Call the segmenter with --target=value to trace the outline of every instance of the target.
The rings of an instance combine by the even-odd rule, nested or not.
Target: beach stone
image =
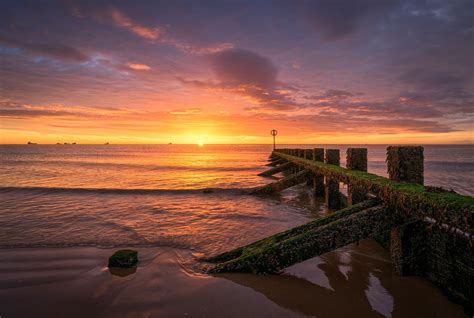
[[[130,268],[135,266],[138,262],[138,252],[134,250],[117,250],[113,255],[109,257],[108,263],[108,267]]]

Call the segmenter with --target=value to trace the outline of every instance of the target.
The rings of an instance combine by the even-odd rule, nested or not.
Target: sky
[[[474,78],[474,2],[470,0],[431,1],[405,0],[221,1],[85,1],[39,1],[3,0],[0,4],[0,143],[25,143],[29,141],[41,143],[71,142],[84,143],[270,143],[270,129],[278,129],[277,142],[318,144],[343,143],[361,144],[380,143],[416,144],[421,143],[473,143]]]

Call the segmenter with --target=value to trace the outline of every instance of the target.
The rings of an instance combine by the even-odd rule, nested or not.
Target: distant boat
[[[64,145],[69,145],[69,143],[65,142]]]
[[[109,142],[106,142],[105,145],[109,145]]]
[[[171,141],[170,143],[169,141],[168,145],[172,145]]]
[[[76,145],[76,142],[73,142],[72,145]]]
[[[55,144],[60,145],[62,144],[58,142]]]
[[[30,141],[28,141],[27,144],[30,145],[35,145],[38,143],[34,143]]]

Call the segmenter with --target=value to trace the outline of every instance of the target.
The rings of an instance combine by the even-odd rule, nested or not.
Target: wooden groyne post
[[[339,189],[339,181],[335,178],[330,177],[332,176],[326,176],[325,191],[325,203],[329,209],[338,209],[342,207],[341,196]],[[326,149],[325,154],[324,163],[331,165],[340,166],[340,153],[339,149]]]
[[[357,170],[367,172],[368,166],[367,152],[367,148],[348,148],[346,154],[346,167],[351,170]],[[348,204],[351,205],[361,202],[365,201],[367,198],[367,192],[364,188],[358,187],[356,183],[348,184]]]
[[[387,148],[387,158],[386,160],[389,179],[402,182],[408,182],[423,185],[424,181],[424,151],[423,147],[408,146],[400,147],[391,146]],[[415,248],[422,248],[419,244],[415,245],[413,243],[420,239],[419,234],[412,230],[417,227],[421,227],[420,221],[416,220],[412,222],[402,222],[399,226],[395,226],[391,229],[390,236],[390,253],[392,261],[392,265],[394,270],[397,274],[402,275],[415,271],[412,267],[417,263],[420,265],[421,261],[418,256],[413,255],[416,253]],[[409,240],[406,239],[410,236]]]
[[[313,173],[313,195],[322,197],[325,195],[324,174],[318,173]],[[312,156],[313,161],[322,162],[320,163],[324,162],[324,148],[314,148],[313,151],[313,158]]]
[[[437,187],[427,187],[423,186],[424,160],[422,147],[387,147],[387,169],[389,178],[367,173],[367,148],[349,148],[346,153],[347,169],[339,166],[339,150],[317,148],[311,149],[276,149],[272,154],[272,160],[281,160],[278,166],[285,175],[277,181],[251,190],[250,194],[268,194],[281,191],[289,187],[307,182],[308,178],[312,178],[313,194],[321,195],[321,188],[325,188],[326,201],[328,206],[338,203],[342,209],[298,227],[268,237],[258,241],[205,259],[216,264],[208,269],[209,273],[232,272],[277,273],[286,267],[365,238],[373,238],[390,251],[394,272],[400,275],[414,275],[423,276],[438,286],[454,300],[463,305],[469,312],[474,313],[474,255],[473,251],[474,209],[474,198],[453,193]],[[339,189],[339,182],[348,185],[348,207],[344,208]]]

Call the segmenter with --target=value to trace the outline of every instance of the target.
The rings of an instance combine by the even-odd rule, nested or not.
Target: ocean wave
[[[70,166],[87,168],[88,167],[92,168],[92,167],[112,169],[120,168],[135,169],[143,169],[157,171],[167,170],[168,171],[215,171],[248,171],[261,170],[262,167],[258,165],[234,166],[203,166],[181,165],[161,165],[145,163],[120,163],[104,162],[82,161],[60,160],[17,160],[3,159],[0,161],[4,164],[13,165],[31,165],[35,164],[49,166],[53,165],[54,166],[60,165],[61,167]]]
[[[108,249],[113,248],[119,248],[126,247],[135,248],[164,247],[169,247],[179,249],[195,251],[200,250],[200,249],[193,245],[188,243],[169,240],[163,239],[165,240],[158,240],[154,242],[137,242],[123,241],[106,243],[88,242],[75,242],[41,243],[20,243],[4,244],[0,244],[0,249],[28,248],[53,248],[76,247],[91,247]]]
[[[167,195],[202,194],[227,194],[232,195],[245,194],[252,188],[210,188],[188,189],[130,189],[108,188],[76,188],[54,187],[0,187],[0,193],[19,192],[25,192],[35,194],[58,194],[62,193],[81,194],[110,194],[121,195],[119,194],[128,195]]]

